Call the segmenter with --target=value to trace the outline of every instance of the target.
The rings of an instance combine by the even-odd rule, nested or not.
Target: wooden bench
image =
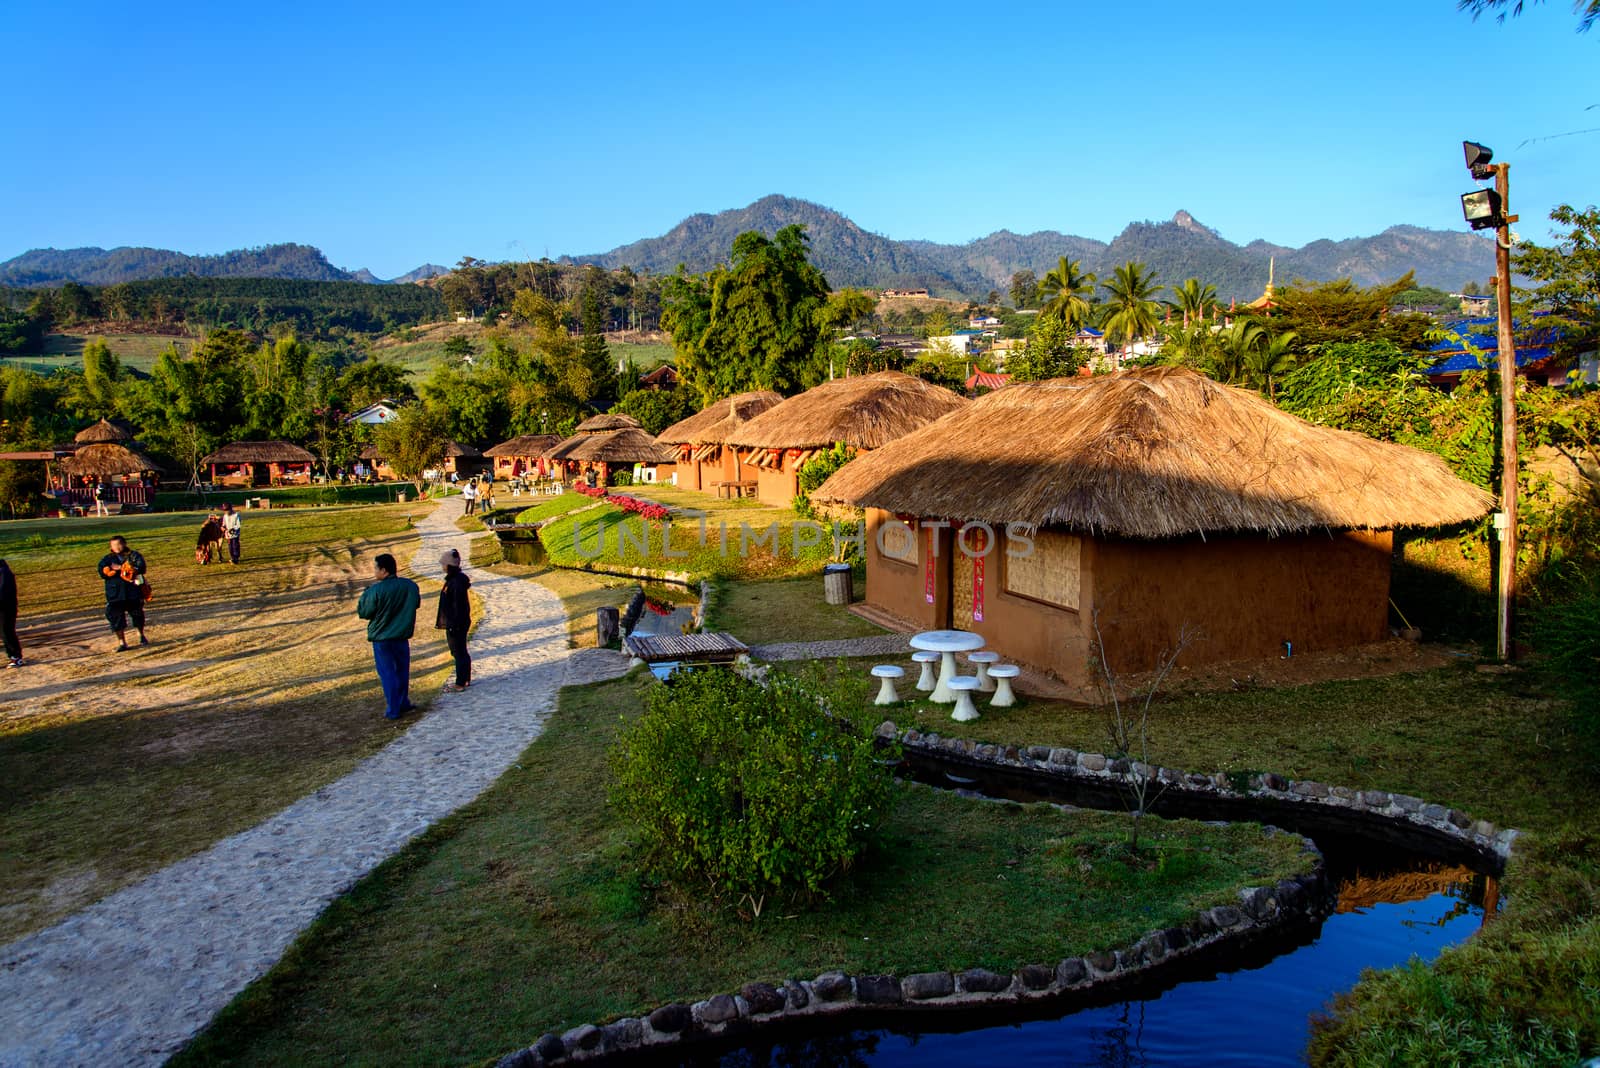
[[[680,635],[628,636],[623,639],[625,649],[633,656],[649,664],[676,662],[683,663],[722,664],[733,663],[739,656],[748,654],[748,647],[728,633],[715,632]]]

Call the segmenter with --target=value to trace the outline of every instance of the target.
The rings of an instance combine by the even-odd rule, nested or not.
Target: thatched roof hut
[[[783,402],[784,398],[774,391],[752,391],[731,396],[714,402],[695,414],[670,426],[657,436],[657,441],[664,445],[720,445],[736,430],[751,420]]]
[[[264,441],[238,441],[230,443],[200,460],[202,465],[245,464],[309,464],[315,461],[314,456],[303,448],[288,442],[279,440]]]
[[[887,371],[826,382],[788,399],[729,432],[725,443],[742,448],[785,449],[813,449],[844,443],[859,449],[876,449],[966,405],[966,400],[953,392],[901,372]]]
[[[484,454],[476,448],[449,439],[446,443],[445,453],[446,457],[461,459],[474,459],[481,458]]]
[[[558,435],[548,434],[528,434],[516,437],[500,443],[484,451],[484,455],[491,457],[538,457],[562,440]]]
[[[869,506],[899,513],[1060,528],[1085,533],[1151,539],[1224,531],[1282,534],[1323,529],[1370,530],[1447,525],[1478,518],[1491,508],[1491,495],[1459,479],[1433,454],[1307,423],[1250,392],[1218,384],[1188,369],[1159,368],[1107,376],[1015,384],[979,398],[962,409],[842,468],[813,494],[820,501]]]
[[[105,478],[159,471],[160,467],[154,460],[119,442],[97,442],[84,445],[60,461],[61,470],[74,477],[91,478]]]
[[[574,463],[603,463],[612,466],[637,464],[671,464],[675,459],[672,450],[659,444],[656,439],[638,427],[624,427],[607,433],[581,435],[576,438],[572,447],[554,458]]]
[[[129,429],[106,418],[102,418],[94,424],[78,432],[74,437],[74,442],[81,445],[88,444],[118,442],[129,442],[133,440],[133,435]]]
[[[640,428],[642,424],[631,416],[620,413],[602,413],[590,417],[577,425],[575,433],[582,434],[595,433],[630,428]]]

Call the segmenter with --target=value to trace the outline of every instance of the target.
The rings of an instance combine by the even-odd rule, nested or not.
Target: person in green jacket
[[[393,555],[385,553],[375,557],[375,576],[377,581],[363,592],[358,605],[358,617],[368,621],[367,637],[372,646],[375,665],[385,699],[385,718],[395,720],[414,708],[409,699],[409,642],[414,630],[416,613],[420,605],[420,592],[416,582],[397,576],[397,565]]]

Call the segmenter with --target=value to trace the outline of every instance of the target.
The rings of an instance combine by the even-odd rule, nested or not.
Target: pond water
[[[1484,921],[1486,888],[1494,902],[1493,883],[1463,867],[1438,863],[1347,840],[1319,840],[1339,892],[1338,910],[1316,929],[1243,951],[1224,969],[1191,966],[1187,973],[1168,977],[1165,988],[1104,997],[1107,1003],[1064,1013],[1044,1007],[999,1012],[892,1017],[887,1026],[833,1031],[732,1049],[686,1051],[667,1063],[724,1068],[787,1065],[850,1066],[1063,1066],[1303,1065],[1312,1015],[1324,1011],[1335,995],[1354,987],[1363,969],[1397,966],[1414,956],[1426,961],[1475,932]]]
[[[542,566],[546,561],[546,555],[542,543],[532,536],[523,537],[504,534],[499,536],[502,554],[505,560],[509,563],[521,566]]]

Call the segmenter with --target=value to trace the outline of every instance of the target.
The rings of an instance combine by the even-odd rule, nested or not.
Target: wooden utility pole
[[[1518,455],[1516,404],[1517,376],[1511,302],[1510,247],[1510,224],[1518,220],[1510,214],[1508,163],[1492,164],[1496,189],[1501,201],[1501,220],[1496,231],[1496,277],[1501,417],[1501,459],[1500,514],[1495,518],[1500,541],[1497,588],[1497,657],[1504,663],[1513,659],[1512,614],[1516,583],[1517,533]]]

